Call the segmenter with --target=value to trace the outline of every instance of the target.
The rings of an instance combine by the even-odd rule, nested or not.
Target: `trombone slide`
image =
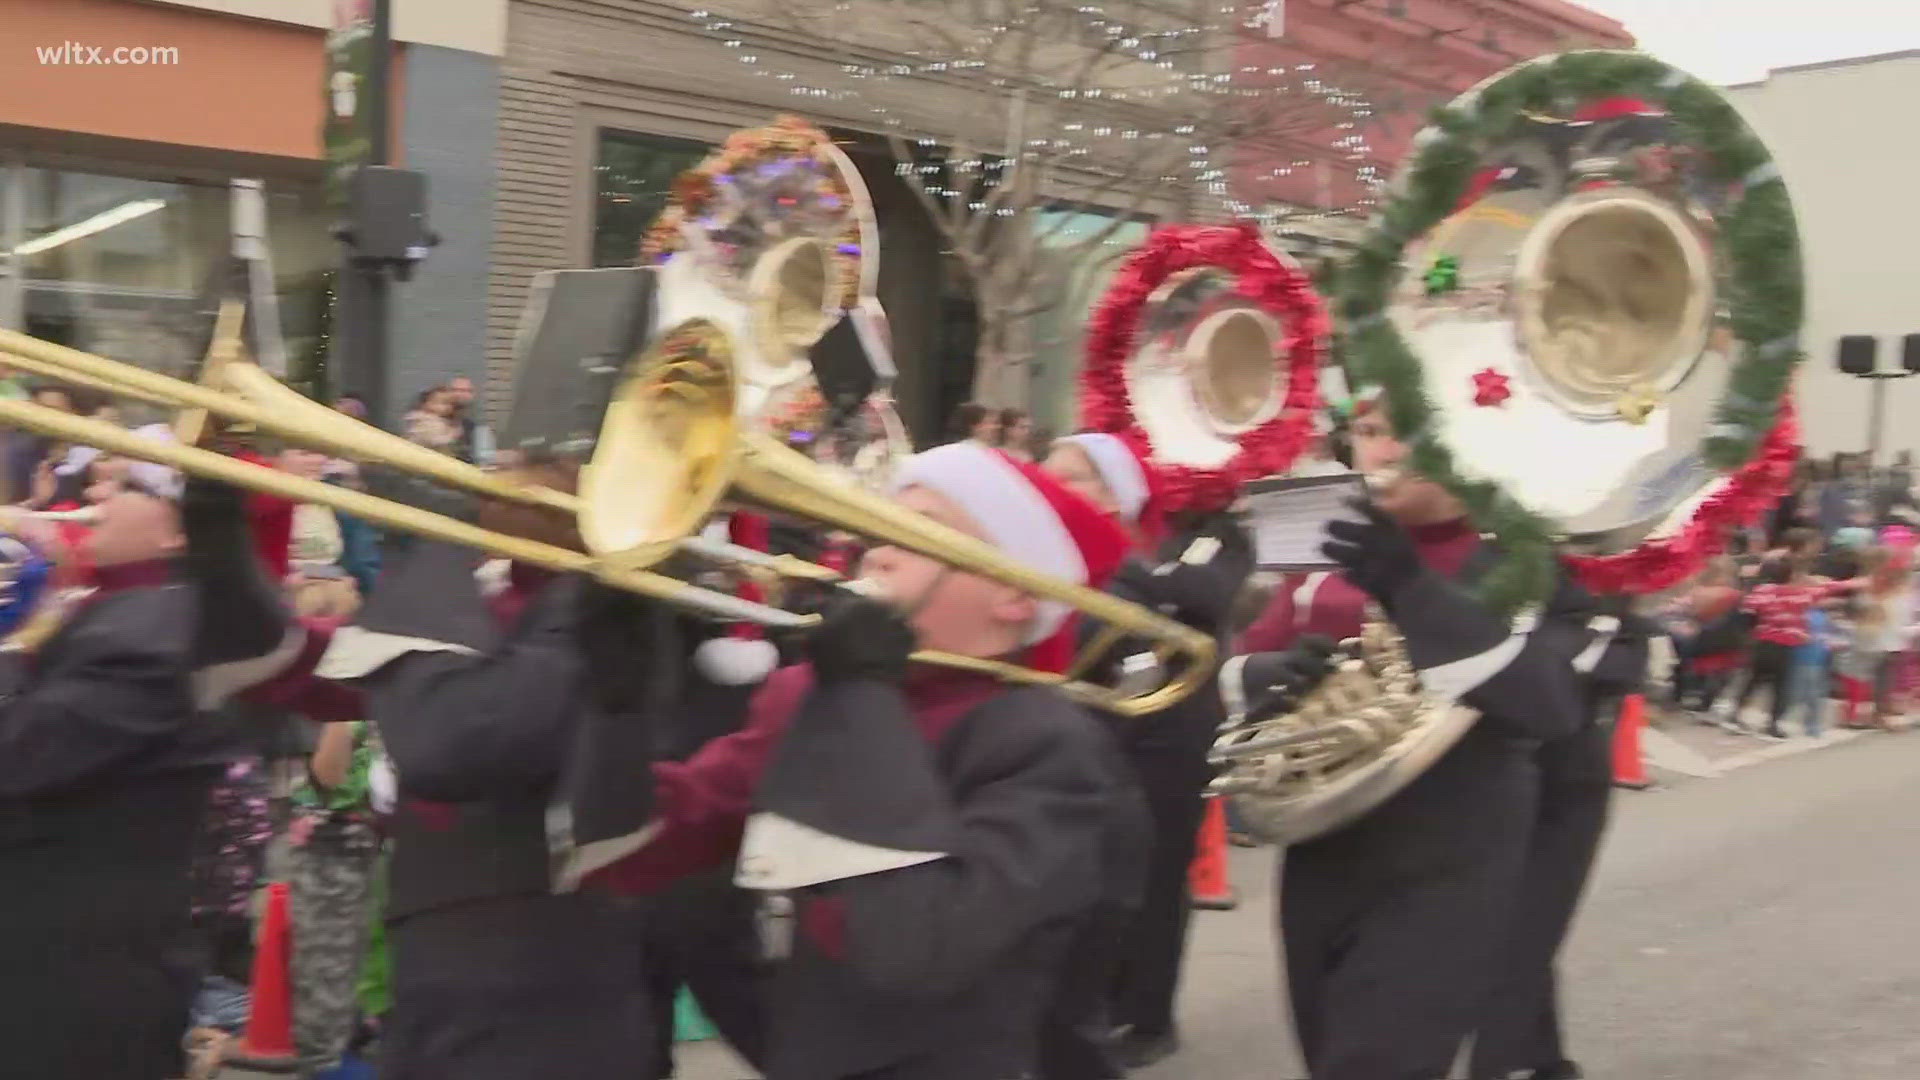
[[[454,518],[197,448],[149,440],[106,422],[76,416],[27,401],[0,401],[0,423],[161,465],[298,502],[326,506],[386,528],[470,547],[558,572],[588,574],[609,585],[680,605],[723,620],[751,621],[779,628],[803,628],[817,624],[818,616],[800,615],[643,570],[615,568],[581,552],[490,531]]]

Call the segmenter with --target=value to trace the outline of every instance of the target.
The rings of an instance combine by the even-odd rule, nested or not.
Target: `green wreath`
[[[1480,583],[1481,598],[1506,613],[1545,601],[1555,583],[1555,530],[1549,522],[1521,505],[1494,483],[1459,475],[1450,452],[1428,427],[1437,413],[1424,391],[1420,363],[1385,314],[1408,242],[1425,234],[1453,213],[1480,162],[1481,150],[1505,136],[1530,113],[1564,115],[1580,103],[1602,97],[1632,95],[1667,111],[1683,144],[1697,148],[1704,175],[1739,188],[1717,222],[1731,272],[1726,284],[1731,330],[1747,352],[1732,374],[1704,448],[1707,462],[1724,472],[1747,462],[1772,424],[1801,355],[1797,337],[1803,318],[1803,290],[1795,220],[1787,192],[1765,146],[1718,91],[1642,53],[1582,50],[1523,64],[1434,113],[1401,184],[1339,275],[1339,310],[1345,324],[1347,353],[1360,380],[1380,385],[1393,427],[1410,441],[1410,465],[1460,498],[1478,527],[1494,534],[1506,557]]]

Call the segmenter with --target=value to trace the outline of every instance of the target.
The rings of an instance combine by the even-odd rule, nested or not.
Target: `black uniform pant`
[[[1120,1080],[1127,1072],[1114,1058],[1109,1037],[1114,1025],[1110,1002],[1113,978],[1138,910],[1107,904],[1091,913],[1083,922],[1067,952],[1060,979],[1041,1025],[1039,1040],[1040,1077],[1044,1080]]]
[[[1284,854],[1279,911],[1296,1031],[1312,1080],[1438,1080],[1446,1076],[1463,1040],[1479,1021],[1479,1008],[1502,955],[1503,936],[1525,860],[1538,791],[1538,776],[1531,745],[1473,732],[1407,788],[1359,821],[1337,832],[1288,849]]]
[[[394,1003],[383,1032],[379,1080],[595,1080],[630,1075],[654,1051],[650,1011],[641,977],[640,933],[632,907],[592,895],[518,895],[471,901],[394,920],[389,926]]]
[[[1755,641],[1750,658],[1748,676],[1736,699],[1733,715],[1737,721],[1755,690],[1764,685],[1769,689],[1771,697],[1769,732],[1778,732],[1790,699],[1788,690],[1792,667],[1792,646],[1766,641]]]
[[[1611,792],[1611,726],[1594,725],[1567,738],[1546,744],[1537,754],[1541,778],[1541,797],[1501,974],[1490,995],[1474,1046],[1471,1075],[1476,1080],[1496,1080],[1518,1070],[1544,1067],[1566,1060],[1560,1025],[1554,965],[1584,891],[1606,825]]]
[[[0,1076],[53,1080],[165,1080],[184,1072],[182,1047],[201,964],[201,943],[190,925],[189,865],[195,836],[204,823],[209,790],[220,770],[206,767],[144,777],[119,777],[65,797],[0,805],[0,955]]]
[[[1156,1036],[1173,1030],[1174,1009],[1190,918],[1189,872],[1195,853],[1198,830],[1204,813],[1203,780],[1178,784],[1158,783],[1147,776],[1146,799],[1152,823],[1151,854],[1139,910],[1124,938],[1114,992],[1113,1021],[1142,1035]]]
[[[680,988],[685,987],[730,1047],[757,1070],[764,1066],[766,1038],[766,976],[754,922],[755,896],[733,885],[731,867],[683,880],[645,903],[645,977],[654,1014],[656,1053],[652,1070],[637,1074],[655,1080],[674,1075],[675,1004]]]

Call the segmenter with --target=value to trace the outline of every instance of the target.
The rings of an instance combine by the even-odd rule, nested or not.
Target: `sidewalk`
[[[1659,783],[1718,777],[1747,766],[1841,744],[1860,738],[1885,734],[1869,730],[1838,728],[1833,722],[1819,739],[1808,738],[1796,719],[1785,726],[1790,735],[1784,742],[1765,739],[1753,734],[1765,728],[1768,719],[1764,709],[1750,709],[1742,716],[1748,732],[1733,732],[1714,724],[1702,723],[1695,714],[1667,712],[1659,716],[1642,734],[1642,748],[1650,774]],[[1829,717],[1836,722],[1840,711],[1836,702]],[[1896,721],[1896,731],[1912,725],[1909,721]]]

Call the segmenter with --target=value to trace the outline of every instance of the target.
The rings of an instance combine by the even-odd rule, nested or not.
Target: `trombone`
[[[295,501],[325,506],[385,528],[451,542],[561,572],[574,572],[714,618],[799,630],[817,625],[820,617],[751,602],[661,573],[654,569],[678,552],[859,592],[861,585],[822,565],[689,539],[722,505],[804,518],[933,558],[961,571],[995,579],[1036,597],[1063,602],[1103,624],[1064,674],[1042,672],[1010,662],[922,650],[913,659],[1021,684],[1050,685],[1076,701],[1126,717],[1153,713],[1190,695],[1211,676],[1215,651],[1213,638],[1134,604],[1027,569],[986,544],[829,475],[805,456],[758,432],[743,431],[735,413],[739,387],[731,336],[709,320],[692,318],[664,334],[627,378],[608,410],[593,458],[581,471],[578,495],[514,483],[346,416],[305,398],[239,356],[239,306],[224,305],[200,385],[7,331],[0,331],[0,358],[23,370],[185,410],[176,424],[179,444],[155,442],[113,425],[24,401],[0,401],[0,423]],[[196,446],[210,416],[230,425],[246,425],[299,445],[408,473],[479,495],[575,515],[586,552],[485,529],[460,519],[248,462]],[[1166,680],[1143,692],[1103,685],[1091,678],[1100,659],[1131,639],[1144,639]]]
[[[412,474],[480,496],[575,513],[573,497],[549,488],[515,483],[353,419],[302,396],[238,355],[239,304],[223,305],[202,377],[209,385],[197,384],[0,329],[0,354],[8,365],[46,378],[183,410],[174,427],[180,444],[159,443],[107,422],[73,415],[29,401],[0,400],[0,423],[71,443],[90,446],[298,502],[327,506],[384,528],[444,540],[555,571],[593,574],[605,583],[725,620],[751,621],[777,628],[803,628],[818,620],[646,570],[603,567],[587,553],[484,529],[453,517],[248,462],[196,446],[212,416],[230,424],[247,425],[299,445]]]
[[[240,356],[241,304],[228,300],[216,318],[213,341],[196,384],[6,330],[0,330],[0,350],[9,365],[34,375],[181,411],[173,427],[178,443],[191,448],[203,442],[212,416],[230,425],[243,425],[308,448],[385,467],[483,498],[526,505],[576,518],[582,510],[576,495],[549,487],[516,482],[359,421],[309,399]],[[827,569],[792,558],[690,536],[680,546],[685,554],[710,563],[738,565],[767,578],[821,580]],[[743,618],[737,605],[722,605],[719,593],[707,590],[695,600],[710,600],[706,613],[728,618]],[[754,619],[774,625],[779,609],[760,606]],[[542,566],[564,571],[550,551]],[[0,415],[0,420],[26,427],[31,422]],[[66,440],[113,449],[78,437]],[[370,513],[348,511],[373,522]],[[331,505],[318,497],[300,500]],[[380,522],[404,531],[407,526]]]
[[[959,571],[995,580],[1038,598],[1060,601],[1102,624],[1063,675],[1008,662],[926,650],[914,653],[915,661],[987,674],[1006,682],[1052,686],[1076,701],[1126,717],[1149,714],[1177,702],[1202,686],[1211,675],[1216,647],[1212,637],[1135,604],[1028,569],[984,542],[900,507],[896,502],[830,475],[804,455],[762,432],[743,430],[736,409],[738,381],[731,336],[712,322],[695,317],[668,331],[613,395],[592,460],[580,474],[581,534],[586,546],[616,568],[629,569],[655,565],[722,505],[779,516],[797,517],[924,555]],[[1140,693],[1103,685],[1089,678],[1099,661],[1128,639],[1145,639],[1160,670],[1171,672],[1165,683]],[[823,567],[822,579],[857,592],[862,587]]]

